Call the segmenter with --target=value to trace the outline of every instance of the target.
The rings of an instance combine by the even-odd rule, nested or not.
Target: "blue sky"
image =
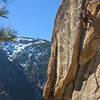
[[[0,19],[0,22],[5,24],[6,25],[13,27],[14,29],[18,31],[18,37],[21,36],[19,37],[24,37],[39,38],[43,39],[48,40],[50,41],[51,39],[54,23],[55,18],[58,8],[60,4],[61,0],[16,0],[10,4],[8,4],[8,8],[10,12],[8,16],[10,18],[6,19]]]

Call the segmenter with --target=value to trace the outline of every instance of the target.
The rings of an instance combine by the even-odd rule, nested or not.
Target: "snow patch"
[[[38,44],[45,43],[45,41],[41,40],[39,41],[34,43],[34,44]]]
[[[33,41],[33,39],[29,38],[17,38],[16,40],[17,42],[21,40],[26,41]]]
[[[12,51],[16,54],[20,52],[26,48],[27,47],[32,45],[32,43],[28,43],[30,44],[24,44],[26,45],[22,44],[21,44],[19,48],[19,45],[16,45],[15,48],[16,49],[18,50]]]

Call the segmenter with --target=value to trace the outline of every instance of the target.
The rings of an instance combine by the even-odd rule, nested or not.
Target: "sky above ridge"
[[[35,38],[39,38],[43,39],[48,40],[50,41],[51,39],[54,23],[55,17],[59,6],[61,2],[61,0],[16,0],[10,4],[9,3],[7,7],[9,11],[10,12],[8,16],[8,19],[0,18],[0,23],[6,25],[6,26],[10,26],[16,30],[17,32],[18,30],[18,32],[17,36],[20,37],[26,37]]]

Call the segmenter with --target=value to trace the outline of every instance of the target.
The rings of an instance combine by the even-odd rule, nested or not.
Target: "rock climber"
[[[83,21],[83,28],[86,29],[87,27],[88,18],[87,11],[85,8],[82,13]]]
[[[88,17],[87,11],[88,12],[86,8],[87,8],[88,4],[92,1],[94,0],[83,0],[82,5],[82,9],[80,14],[79,17],[80,18],[84,29],[87,29]]]
[[[88,18],[87,11],[86,9],[83,9],[80,14],[79,18],[80,18],[83,25],[83,28],[86,29],[87,27]]]

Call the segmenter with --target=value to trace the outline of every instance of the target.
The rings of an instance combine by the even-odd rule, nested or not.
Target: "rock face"
[[[48,79],[44,90],[43,97],[49,100],[100,100],[100,1],[94,0],[62,0],[62,1],[57,13],[54,25],[53,35],[52,36],[51,55],[48,66]],[[87,29],[84,29],[82,23],[78,17],[80,13],[82,8],[83,8],[85,7],[87,8],[88,18]]]

